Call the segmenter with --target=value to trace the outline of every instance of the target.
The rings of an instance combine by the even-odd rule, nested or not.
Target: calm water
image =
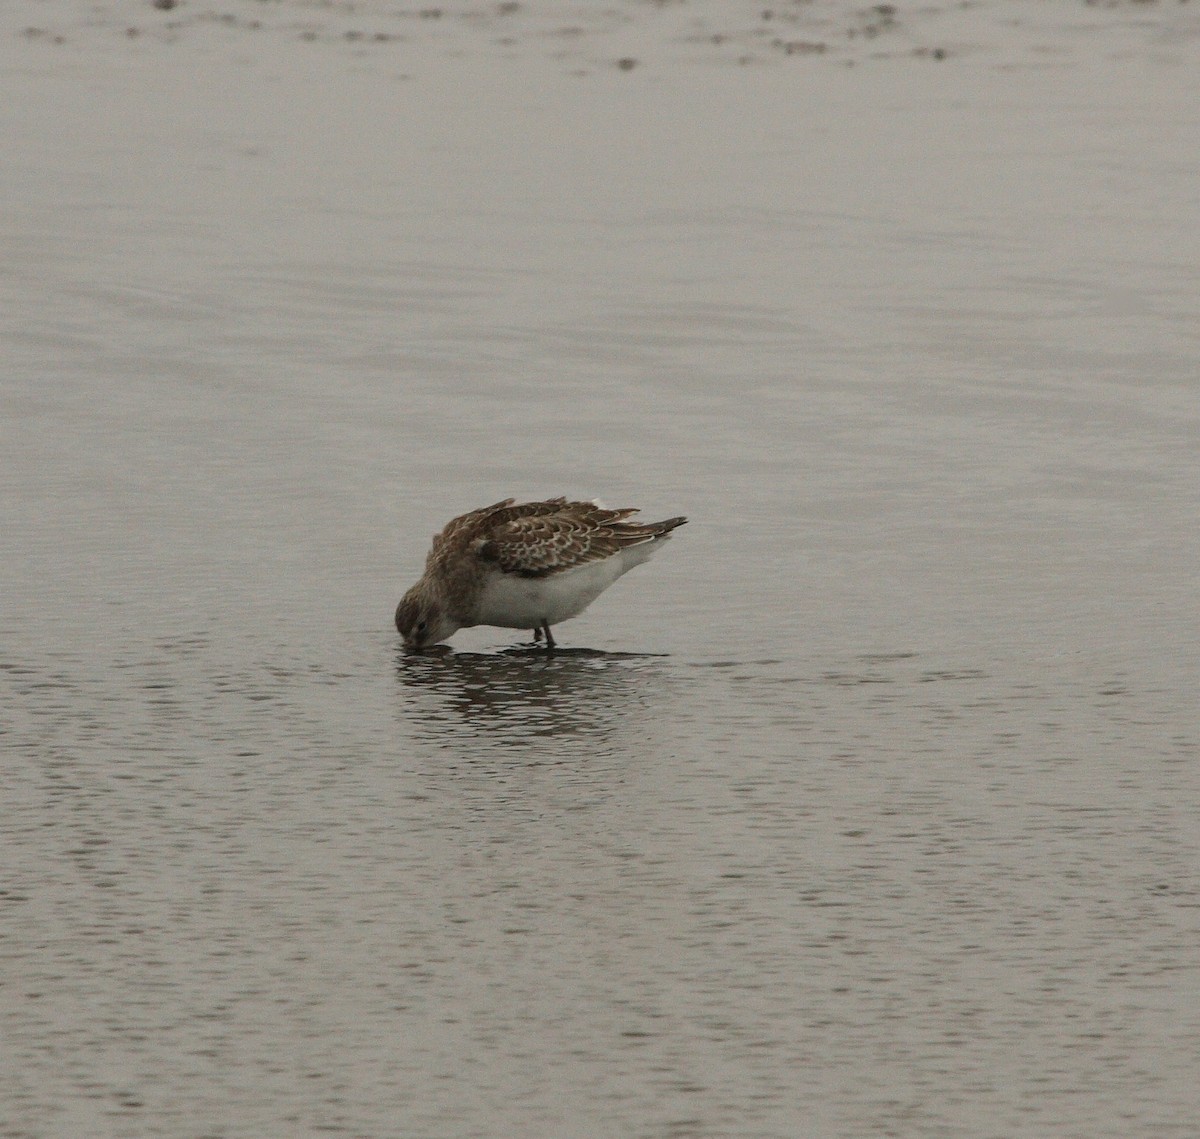
[[[714,6],[518,13],[506,39],[491,16],[379,24],[409,38],[368,44],[305,5],[252,9],[275,24],[254,31],[183,11],[175,31],[131,36],[104,4],[57,35],[40,4],[8,9],[0,55],[2,420],[0,1131],[9,1136],[720,1137],[1191,1137],[1200,1108],[1199,392],[1200,211],[1193,161],[1200,97],[1192,15],[1056,8],[1064,24],[1025,33],[995,5],[935,27],[956,50],[935,64],[922,28],[881,29],[793,59],[744,25],[734,59],[713,38]],[[693,523],[557,636],[564,650],[547,658],[501,630],[470,630],[421,657],[401,653],[390,614],[442,522],[503,495],[592,494]]]

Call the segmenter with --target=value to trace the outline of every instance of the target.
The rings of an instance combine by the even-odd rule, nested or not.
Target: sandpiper
[[[532,630],[535,641],[544,637],[548,650],[556,646],[550,627],[579,614],[620,576],[649,557],[686,518],[681,516],[654,523],[626,521],[637,509],[607,509],[597,502],[570,501],[560,498],[516,504],[513,497],[456,517],[434,538],[422,578],[402,597],[394,619],[407,647],[418,649],[447,639],[459,629],[482,624]]]

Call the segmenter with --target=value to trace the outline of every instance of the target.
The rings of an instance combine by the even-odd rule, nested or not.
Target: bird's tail
[[[680,526],[687,523],[688,519],[684,516],[679,516],[655,523],[645,524],[646,528],[652,532],[655,539],[661,539],[669,535],[671,531]]]

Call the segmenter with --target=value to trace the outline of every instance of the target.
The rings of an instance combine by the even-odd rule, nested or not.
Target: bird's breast
[[[478,623],[504,627],[533,629],[544,623],[554,625],[579,614],[629,567],[620,555],[557,573],[538,577],[528,577],[496,571],[489,575],[482,587]]]

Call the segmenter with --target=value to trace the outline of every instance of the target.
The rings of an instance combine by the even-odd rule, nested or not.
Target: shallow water
[[[104,4],[78,23],[39,4],[8,8],[3,49],[3,532],[0,692],[4,785],[0,1118],[11,1136],[1191,1136],[1200,1038],[1197,632],[1200,228],[1190,154],[1200,114],[1190,16],[1170,8],[986,5],[849,36],[844,8],[823,10],[830,51],[788,55],[746,22],[716,44],[713,5],[607,8],[612,24],[565,7],[526,8],[504,38],[487,19],[406,17],[405,40],[363,44],[338,23],[396,11],[255,5],[262,28],[207,19],[201,4],[133,37]],[[449,647],[407,657],[389,621],[435,530],[453,514],[506,495],[583,494],[693,521],[558,636],[550,657],[503,630],[464,630]]]

